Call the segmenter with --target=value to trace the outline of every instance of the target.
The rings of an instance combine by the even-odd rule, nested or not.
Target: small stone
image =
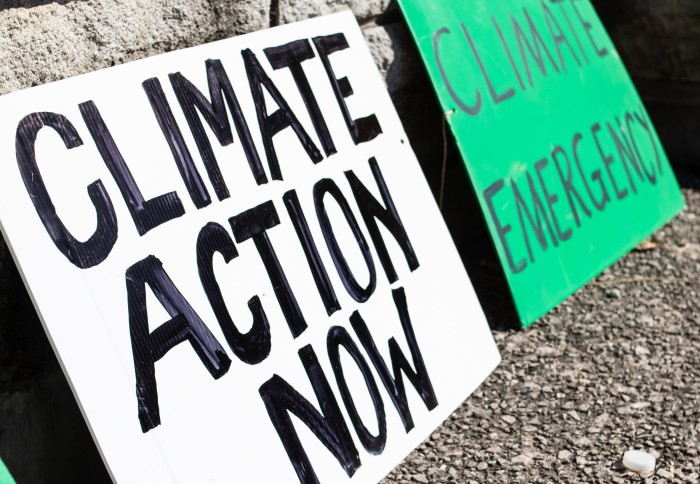
[[[512,416],[508,415],[505,415],[501,417],[502,420],[510,425],[512,425],[516,422],[516,418]]]
[[[589,447],[593,445],[592,441],[587,437],[580,437],[574,441],[574,444],[578,447]]]
[[[481,462],[477,465],[477,469],[480,471],[483,471],[487,469],[488,467],[488,463],[486,462]]]
[[[412,480],[421,484],[430,484],[430,482],[427,477],[423,474],[416,474],[412,476]]]
[[[654,456],[643,451],[637,450],[628,450],[623,457],[623,465],[628,469],[635,472],[643,473],[652,472],[656,465],[656,460]]]
[[[664,469],[659,469],[656,473],[656,475],[669,480],[674,478],[674,474]]]
[[[528,466],[532,463],[533,459],[525,454],[521,454],[521,455],[516,456],[511,459],[511,463],[515,465],[523,465]]]
[[[636,347],[635,348],[635,354],[638,356],[645,356],[650,354],[650,351],[646,348],[642,346],[638,346]]]
[[[567,450],[562,450],[558,453],[557,457],[559,460],[565,462],[570,461],[573,457],[573,453]]]

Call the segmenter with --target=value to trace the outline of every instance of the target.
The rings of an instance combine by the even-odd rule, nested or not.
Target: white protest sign
[[[455,409],[497,365],[499,356],[478,302],[352,14],[342,13],[151,58],[0,97],[0,217],[2,228],[48,334],[113,479],[119,482],[372,482],[385,475]]]

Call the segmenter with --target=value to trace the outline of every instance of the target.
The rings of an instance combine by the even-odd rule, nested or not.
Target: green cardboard
[[[685,203],[656,132],[613,45],[589,0],[399,0],[452,129],[499,254],[522,324],[528,326],[634,247],[680,211]]]
[[[1,458],[0,460],[0,484],[15,484],[15,481],[11,475],[9,471],[3,462]]]

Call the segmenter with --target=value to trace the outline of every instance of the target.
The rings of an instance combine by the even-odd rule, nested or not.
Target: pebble
[[[565,462],[571,460],[573,456],[573,453],[567,450],[563,450],[559,452],[557,456],[558,460]]]
[[[656,473],[658,476],[669,480],[674,478],[674,474],[665,469],[661,469],[656,472]]]
[[[528,466],[532,464],[533,460],[532,458],[526,455],[522,454],[517,456],[516,456],[511,459],[511,463],[515,465],[523,465]]]
[[[624,453],[622,464],[628,469],[635,472],[644,473],[652,472],[656,465],[656,460],[654,456],[645,452],[638,450],[630,450]]]
[[[416,474],[412,476],[413,481],[422,484],[430,484],[430,482],[424,474]]]

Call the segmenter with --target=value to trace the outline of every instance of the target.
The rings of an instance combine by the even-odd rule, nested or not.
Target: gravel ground
[[[494,333],[504,360],[499,368],[441,427],[382,482],[386,483],[583,482],[700,482],[700,300],[700,178],[685,174],[678,174],[689,207],[651,238],[526,331],[498,331]],[[624,451],[631,449],[642,449],[658,457],[655,474],[643,477],[624,470],[620,463]],[[492,319],[494,309],[485,304],[485,311]]]
[[[383,484],[554,482],[700,482],[700,328],[698,324],[700,280],[700,177],[682,173],[678,175],[689,206],[645,245],[632,252],[526,331],[500,329],[494,332],[504,361],[489,379],[443,425],[384,480]],[[24,320],[34,338],[17,338],[26,342],[13,353],[28,374],[21,378],[29,387],[22,401],[8,400],[0,407],[0,415],[12,415],[15,440],[0,440],[0,452],[16,465],[14,472],[20,482],[109,482],[105,471],[16,273],[6,284],[17,289],[6,297],[19,302],[0,306],[3,318]],[[445,217],[493,328],[505,327],[514,317],[505,284],[474,200],[468,201],[465,215],[464,194],[470,191],[461,163],[451,164]],[[656,474],[644,478],[619,467],[623,453],[631,448],[652,452],[657,458]],[[465,228],[465,220],[475,223]]]

